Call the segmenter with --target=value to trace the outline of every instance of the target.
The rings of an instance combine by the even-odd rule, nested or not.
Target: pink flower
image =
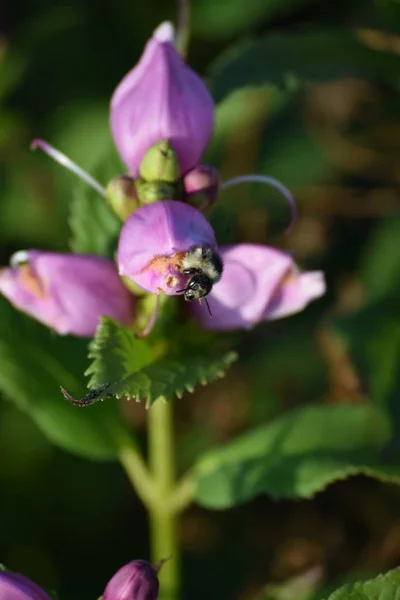
[[[204,328],[219,330],[247,329],[262,321],[275,319],[300,311],[312,300],[322,295],[326,291],[322,272],[300,273],[293,260],[289,254],[262,245],[242,244],[217,249],[214,232],[202,213],[189,205],[176,201],[161,201],[140,208],[127,219],[121,231],[117,259],[120,275],[126,276],[147,291],[159,294],[175,295],[186,289],[192,275],[183,273],[188,253],[195,248],[209,248],[223,259],[222,278],[211,286],[211,292],[206,296],[213,316],[211,320],[204,305],[199,302],[192,302],[191,309],[193,316]]]
[[[177,154],[182,175],[197,165],[209,141],[213,129],[214,119],[214,105],[210,94],[199,76],[187,66],[176,50],[173,43],[174,33],[171,23],[165,22],[158,27],[149,41],[137,65],[125,76],[116,89],[112,98],[110,117],[111,128],[116,147],[132,175],[137,176],[142,158],[150,147],[161,140],[168,140]]]
[[[143,560],[135,560],[120,568],[108,583],[103,595],[103,600],[156,600],[158,595],[159,585],[156,569],[149,563]]]
[[[301,273],[289,254],[262,245],[246,244],[240,244],[221,248],[219,252],[224,262],[224,270],[221,280],[213,286],[211,293],[207,297],[213,317],[211,320],[204,308],[197,303],[190,305],[191,313],[203,328],[217,330],[249,329],[258,323],[283,317],[301,311],[312,301],[325,293],[325,283],[323,273],[319,271]]]
[[[51,600],[50,596],[43,591],[40,587],[29,579],[20,574],[9,571],[0,571],[0,600]]]
[[[85,337],[94,335],[100,316],[109,316],[125,324],[131,324],[133,319],[134,299],[121,282],[113,262],[109,260],[93,256],[49,253],[35,250],[18,252],[12,260],[11,268],[0,269],[0,292],[17,308],[53,329],[61,335],[69,334]]]
[[[186,252],[195,246],[216,248],[216,242],[213,229],[206,219],[199,211],[187,204],[172,200],[163,200],[141,207],[126,219],[120,234],[117,258],[120,275],[127,277],[146,291],[158,294],[162,292],[168,295],[175,295],[179,289],[184,288],[188,277],[181,274],[181,270],[183,257]]]

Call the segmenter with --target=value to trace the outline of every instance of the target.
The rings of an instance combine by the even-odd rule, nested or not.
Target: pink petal
[[[282,284],[268,306],[264,316],[264,320],[275,320],[302,311],[311,301],[320,297],[326,292],[326,285],[323,272],[319,271],[300,273],[295,272],[290,276],[288,282]]]
[[[59,335],[70,334],[78,336],[88,337],[93,336],[101,316],[109,316],[125,324],[131,324],[133,319],[134,301],[133,297],[122,284],[112,261],[94,256],[49,253],[32,250],[26,253],[28,263],[0,270],[0,291],[14,306],[55,330]]]
[[[205,306],[198,303],[193,303],[190,308],[196,320],[200,322],[203,328],[215,330],[233,330],[241,328],[249,329],[262,320],[265,311],[269,303],[275,294],[281,280],[290,270],[293,263],[291,256],[282,252],[261,245],[245,244],[241,244],[233,246],[220,248],[219,252],[224,262],[224,268],[222,279],[215,285],[207,298],[213,315],[211,320]]]

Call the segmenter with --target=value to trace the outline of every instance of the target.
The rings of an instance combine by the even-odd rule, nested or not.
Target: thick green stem
[[[148,506],[150,522],[152,560],[153,564],[162,559],[171,558],[163,566],[160,572],[160,587],[159,600],[178,600],[180,592],[180,568],[178,534],[178,513],[169,509],[168,500],[176,486],[175,475],[174,436],[173,425],[173,403],[159,399],[149,410],[148,424],[149,438],[149,463],[156,489],[157,501]]]

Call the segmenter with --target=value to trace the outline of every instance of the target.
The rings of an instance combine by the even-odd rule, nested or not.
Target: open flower
[[[163,292],[168,295],[174,295],[185,286],[187,279],[181,272],[182,262],[186,252],[195,246],[216,248],[215,236],[211,226],[203,215],[193,207],[181,202],[170,200],[165,200],[141,207],[128,217],[122,229],[119,240],[117,259],[120,275],[127,277],[146,291],[158,294]]]
[[[43,591],[39,586],[24,576],[10,571],[0,571],[0,600],[51,600],[50,596]]]
[[[11,267],[0,269],[0,292],[17,308],[52,328],[61,335],[69,334],[85,337],[94,335],[100,316],[109,316],[124,324],[129,324],[133,321],[134,298],[123,285],[111,260],[87,255],[51,253],[31,250],[16,253],[11,261]]]
[[[181,176],[197,165],[209,141],[213,129],[214,117],[214,108],[212,98],[201,78],[187,66],[174,47],[174,31],[171,23],[165,22],[158,27],[147,44],[138,63],[123,79],[116,89],[112,98],[110,116],[111,128],[115,144],[128,169],[134,176],[138,175],[141,161],[149,147],[161,140],[168,140],[179,159]]]
[[[203,307],[194,302],[190,307],[193,317],[205,328],[215,330],[249,329],[258,323],[279,318],[302,311],[311,301],[325,294],[325,283],[323,273],[319,271],[301,273],[290,255],[267,246],[251,244],[240,244],[221,248],[219,252],[224,262],[224,270],[221,280],[214,285],[208,299],[213,318],[209,319]]]
[[[208,247],[221,256],[223,263],[222,279],[214,284],[207,297],[213,318],[209,318],[208,312],[202,304],[193,301],[191,308],[193,315],[204,328],[226,330],[249,328],[262,321],[275,319],[300,311],[312,300],[322,295],[326,291],[322,272],[300,273],[293,260],[289,254],[262,245],[240,244],[228,247],[217,248],[214,232],[202,213],[189,205],[175,201],[162,201],[140,208],[127,219],[121,231],[117,259],[120,273],[147,291],[158,294],[175,295],[185,289],[191,276],[183,273],[182,264],[189,251],[196,247]]]
[[[158,595],[159,585],[156,569],[149,563],[144,560],[135,560],[120,568],[108,583],[103,595],[103,600],[156,600]]]

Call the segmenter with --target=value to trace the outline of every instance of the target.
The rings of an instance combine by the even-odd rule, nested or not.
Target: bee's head
[[[203,298],[209,294],[211,290],[213,285],[211,279],[206,275],[202,273],[195,273],[190,279],[184,291],[184,296],[185,300],[190,302],[194,300]]]

